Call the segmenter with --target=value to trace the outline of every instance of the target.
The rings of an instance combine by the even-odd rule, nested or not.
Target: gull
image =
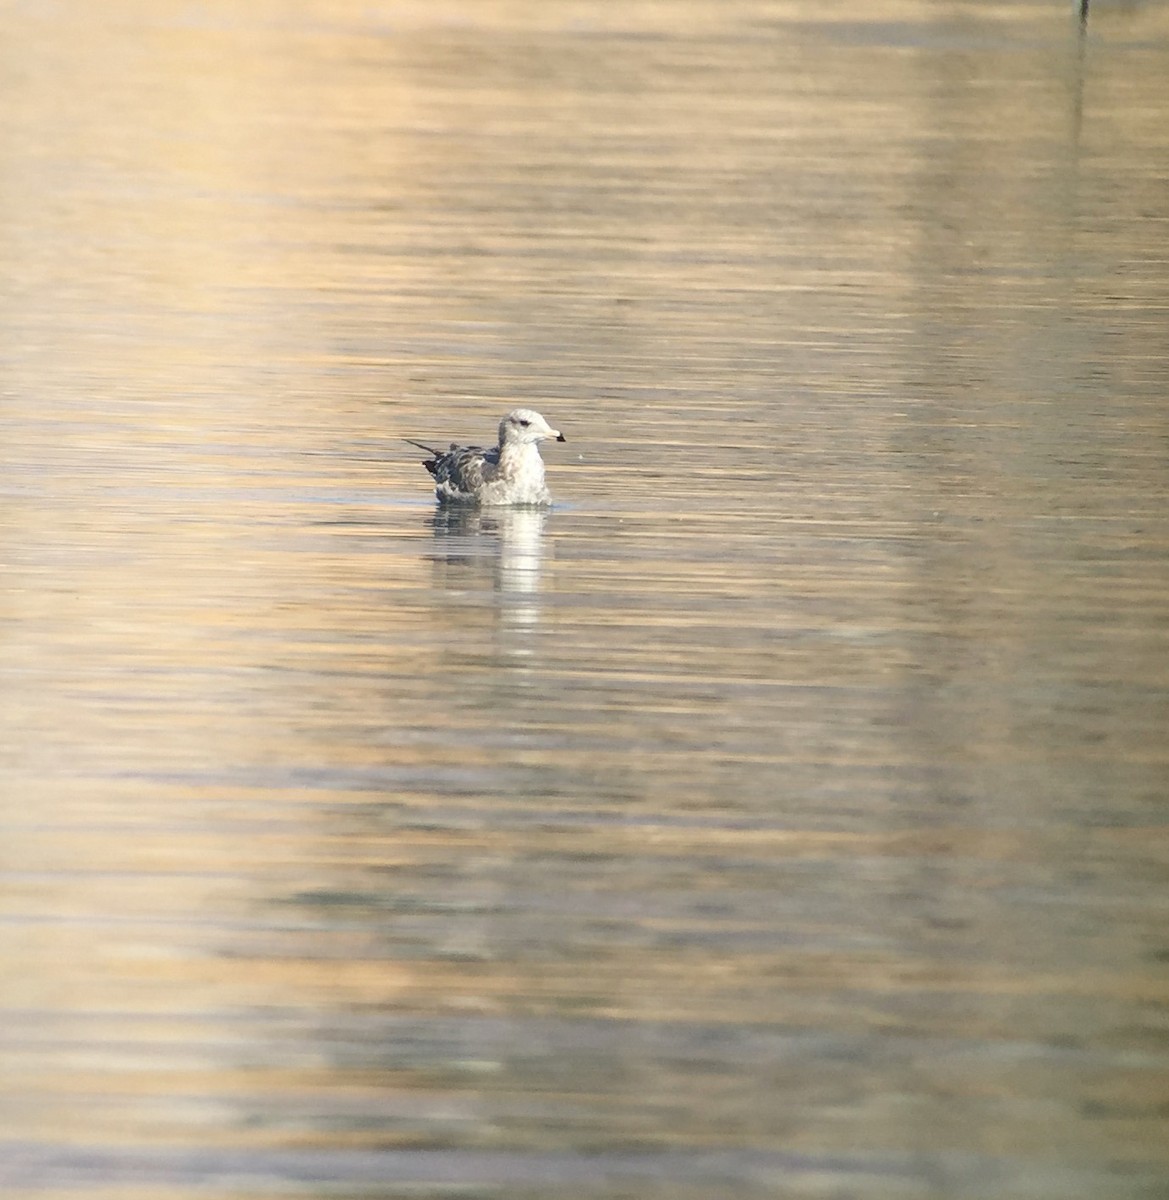
[[[461,447],[452,442],[448,451],[439,450],[411,439],[403,439],[432,455],[423,464],[435,480],[435,495],[440,504],[453,502],[486,505],[547,505],[551,500],[545,484],[544,464],[538,449],[539,441],[553,439],[561,443],[566,440],[560,432],[550,427],[542,415],[530,409],[516,409],[504,417],[499,424],[497,446],[489,449],[476,446]]]

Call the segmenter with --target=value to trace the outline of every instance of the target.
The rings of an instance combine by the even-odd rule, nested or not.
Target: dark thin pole
[[[1074,71],[1074,142],[1078,151],[1082,124],[1085,63],[1088,44],[1088,21],[1090,0],[1077,0],[1079,15],[1078,35],[1076,39],[1076,53]]]

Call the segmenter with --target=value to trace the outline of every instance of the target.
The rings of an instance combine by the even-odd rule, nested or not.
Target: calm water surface
[[[0,250],[0,980],[0,1184],[14,1200],[365,1200],[404,1196],[526,1200],[757,1198],[1153,1200],[1169,1188],[1169,530],[1166,403],[1169,381],[1169,12],[1163,3],[1095,4],[1083,43],[1068,5],[734,0],[241,4],[63,0],[6,5],[0,92],[3,240]],[[516,402],[541,409],[569,438],[546,452],[557,503],[549,512],[435,513],[418,455],[399,438],[483,440]]]

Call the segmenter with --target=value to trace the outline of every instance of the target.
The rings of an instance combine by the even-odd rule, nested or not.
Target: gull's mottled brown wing
[[[494,477],[499,457],[498,448],[462,447],[452,444],[450,450],[425,464],[435,478],[436,492],[440,499],[453,500],[475,500],[481,488]]]

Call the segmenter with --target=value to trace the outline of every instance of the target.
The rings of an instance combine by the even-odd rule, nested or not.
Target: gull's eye
[[[529,419],[520,419],[518,422],[521,427],[529,427],[531,423]]]

